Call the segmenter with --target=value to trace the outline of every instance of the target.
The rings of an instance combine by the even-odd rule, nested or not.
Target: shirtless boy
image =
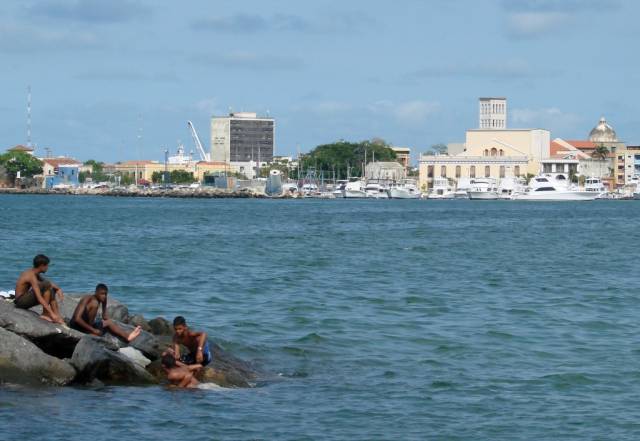
[[[162,357],[161,362],[164,370],[170,383],[181,388],[193,388],[197,387],[199,383],[194,374],[194,372],[203,367],[199,364],[195,364],[187,366],[181,363],[169,352],[165,352]]]
[[[132,331],[128,333],[121,328],[114,322],[109,319],[107,315],[107,301],[108,289],[106,285],[101,283],[97,285],[94,294],[83,296],[78,304],[70,321],[70,327],[84,333],[100,336],[107,332],[120,338],[125,341],[130,342],[136,338],[142,331],[139,325]],[[97,313],[100,306],[102,307],[102,319],[96,320]]]
[[[51,322],[64,324],[64,320],[60,314],[56,297],[63,301],[64,295],[62,289],[54,283],[44,278],[43,274],[47,271],[50,260],[47,256],[40,254],[33,258],[33,268],[24,271],[19,277],[16,283],[14,303],[16,307],[23,309],[29,309],[39,304],[42,305],[43,310],[40,318]]]
[[[191,331],[186,324],[186,320],[181,315],[174,319],[173,324],[175,333],[173,339],[173,351],[176,359],[188,365],[196,364],[197,363],[205,366],[211,362],[213,357],[210,351],[209,344],[207,340],[207,334],[204,332]],[[180,345],[186,346],[191,353],[180,356],[180,351]]]

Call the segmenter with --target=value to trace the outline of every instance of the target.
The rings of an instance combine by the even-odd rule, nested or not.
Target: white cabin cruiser
[[[544,174],[536,176],[530,180],[528,190],[523,193],[514,193],[511,198],[515,200],[536,201],[580,201],[595,200],[599,194],[593,191],[582,191],[578,189],[570,183],[568,178],[565,174],[559,173],[557,174]]]
[[[454,190],[447,178],[442,177],[440,178],[434,178],[433,183],[433,187],[429,191],[427,195],[428,199],[454,199]]]
[[[365,187],[366,198],[383,199],[389,199],[388,188],[381,183],[369,182]]]
[[[600,178],[594,177],[589,177],[585,179],[585,191],[597,192],[597,199],[602,199],[608,197],[607,190],[604,184]]]
[[[524,193],[526,189],[526,183],[523,178],[515,177],[506,177],[501,179],[497,189],[499,199],[511,199],[512,194],[517,193]]]
[[[420,198],[420,193],[418,189],[416,181],[412,179],[406,179],[401,181],[396,185],[391,186],[388,190],[389,197],[395,199],[416,199]]]
[[[345,198],[366,198],[367,196],[365,190],[365,182],[362,180],[357,180],[346,183],[345,188],[343,193]]]
[[[467,192],[470,200],[494,200],[498,199],[498,188],[495,179],[489,178],[476,178],[471,181],[471,189]]]

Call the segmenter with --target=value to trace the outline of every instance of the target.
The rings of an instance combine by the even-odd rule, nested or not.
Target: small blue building
[[[73,187],[77,187],[79,184],[79,165],[75,164],[61,164],[51,169],[52,174],[45,174],[44,178],[45,178],[44,184],[45,188],[49,189],[59,185],[64,185]]]

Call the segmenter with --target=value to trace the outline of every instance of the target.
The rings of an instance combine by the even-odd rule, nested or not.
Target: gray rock
[[[150,332],[156,335],[162,335],[173,336],[174,330],[172,324],[167,320],[162,317],[156,317],[148,322],[151,329]]]
[[[210,377],[209,381],[225,387],[248,387],[257,379],[258,375],[255,368],[251,364],[236,357],[227,352],[216,343],[210,342],[210,349],[213,355],[213,360],[206,368],[204,374]]]
[[[87,335],[82,338],[77,345],[70,362],[78,372],[76,380],[81,383],[88,383],[96,379],[106,384],[116,384],[139,385],[156,383],[156,379],[143,368],[118,352],[118,346],[102,338]]]
[[[76,375],[76,371],[69,363],[46,354],[28,340],[0,327],[0,383],[8,382],[20,384],[40,384],[60,386],[70,383]]]
[[[0,327],[26,338],[48,354],[60,358],[70,358],[75,346],[83,334],[67,327],[66,325],[54,324],[39,318],[37,314],[33,311],[16,308],[12,302],[0,300]]]
[[[124,355],[130,359],[130,360],[144,368],[152,362],[147,358],[138,350],[130,346],[119,348],[118,352]]]
[[[142,330],[149,332],[151,332],[151,328],[149,324],[144,318],[142,315],[141,315],[135,314],[137,315],[130,316],[128,321],[127,323],[134,326],[140,326]]]

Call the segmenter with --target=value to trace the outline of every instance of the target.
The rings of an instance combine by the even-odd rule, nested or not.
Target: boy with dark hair
[[[193,388],[197,387],[199,383],[194,376],[193,372],[203,367],[199,364],[195,364],[187,366],[177,361],[175,357],[171,353],[165,352],[161,359],[162,366],[170,383],[176,386],[184,388]]]
[[[96,286],[94,295],[89,295],[83,296],[78,304],[70,321],[70,327],[84,333],[100,336],[107,332],[120,338],[125,341],[130,342],[136,338],[141,332],[141,327],[137,326],[133,331],[127,333],[114,322],[109,319],[107,315],[107,301],[108,289],[105,284],[100,283]],[[102,308],[102,319],[96,320],[98,309],[101,304]]]
[[[14,303],[16,307],[23,309],[29,309],[39,304],[42,305],[43,310],[40,318],[51,322],[64,324],[64,320],[60,314],[56,297],[63,301],[64,295],[62,289],[54,283],[44,278],[44,274],[48,270],[48,266],[50,261],[47,256],[40,254],[34,257],[33,262],[33,268],[24,271],[19,277],[16,283]]]
[[[199,363],[204,367],[212,361],[212,356],[207,339],[207,334],[204,332],[193,331],[188,328],[186,321],[183,316],[179,316],[174,319],[173,324],[175,333],[173,338],[173,342],[175,358],[188,365]],[[185,345],[191,353],[181,356],[180,351],[180,345]]]

